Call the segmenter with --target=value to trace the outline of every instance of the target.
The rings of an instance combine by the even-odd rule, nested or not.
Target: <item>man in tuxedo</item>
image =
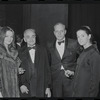
[[[73,77],[72,77],[74,74],[76,63],[76,58],[78,46],[77,41],[69,38],[65,38],[65,36],[67,32],[66,28],[65,30],[65,25],[61,23],[57,23],[54,27],[54,34],[56,38],[56,40],[51,43],[48,43],[47,46],[49,58],[50,63],[51,67],[52,79],[52,84],[53,96],[56,97],[70,97],[71,95],[72,81]]]
[[[18,51],[20,50],[22,41],[23,41],[23,38],[22,40],[20,35],[16,35],[16,47]]]
[[[37,44],[36,43],[36,34],[34,29],[27,29],[26,31],[25,29],[24,36],[24,40],[27,44],[28,45],[24,47],[20,50],[19,55],[20,58],[22,62],[21,65],[21,69],[22,67],[25,71],[23,75],[22,73],[20,76],[20,80],[19,78],[20,81],[19,84],[20,82],[21,97],[45,97],[45,96],[49,97],[51,96],[50,87],[51,81],[50,81],[51,79],[50,70],[49,66],[47,53],[45,48]]]

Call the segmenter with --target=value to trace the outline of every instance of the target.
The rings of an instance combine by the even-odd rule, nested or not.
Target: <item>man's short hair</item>
[[[65,30],[65,25],[64,24],[59,22],[60,23],[58,23],[54,25],[54,30],[56,26],[61,25]]]
[[[35,33],[35,29],[26,29],[24,32],[24,37],[25,35],[28,31],[33,31],[31,32]]]

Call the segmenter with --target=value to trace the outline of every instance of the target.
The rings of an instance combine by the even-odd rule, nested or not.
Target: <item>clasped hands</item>
[[[21,74],[22,74],[26,71],[22,68],[19,68],[18,70],[20,75]]]
[[[74,75],[74,71],[66,70],[65,71],[65,76],[69,78],[69,77]]]

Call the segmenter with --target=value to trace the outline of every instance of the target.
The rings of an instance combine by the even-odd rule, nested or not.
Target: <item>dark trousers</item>
[[[68,79],[65,75],[63,70],[60,74],[61,75],[57,78],[59,79],[54,80],[53,83],[53,97],[71,97],[72,93],[72,79]]]
[[[28,94],[24,93],[20,93],[21,97],[36,97],[37,95],[36,91],[37,93],[36,88],[37,90],[37,71],[33,63],[32,63],[29,69],[29,78],[30,82],[29,80],[27,85],[28,86],[26,86],[29,90]]]

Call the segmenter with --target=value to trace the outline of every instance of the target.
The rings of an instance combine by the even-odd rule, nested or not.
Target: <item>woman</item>
[[[100,74],[99,75],[100,71],[100,56],[96,45],[94,44],[93,43],[93,37],[91,29],[87,26],[84,26],[82,27],[76,32],[77,36],[78,42],[82,47],[83,45],[83,51],[80,55],[77,61],[77,65],[75,74],[74,78],[73,87],[73,97],[96,97],[98,93],[99,88]]]
[[[15,37],[14,31],[9,27],[3,27],[0,32],[0,90],[3,97],[19,97],[19,92],[18,81],[17,77],[18,71],[18,66],[20,65],[20,61],[17,56],[18,56],[18,52],[16,51],[14,42],[15,40],[14,35]]]

